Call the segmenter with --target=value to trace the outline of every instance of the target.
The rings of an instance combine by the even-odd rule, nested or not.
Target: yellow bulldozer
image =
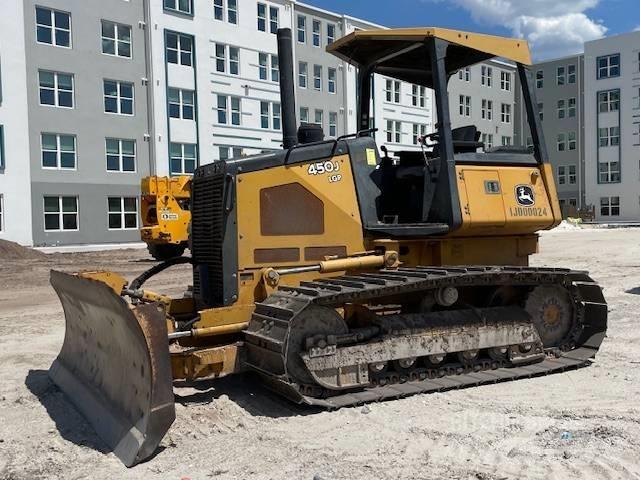
[[[529,267],[528,257],[537,251],[539,230],[553,228],[562,218],[538,114],[528,46],[526,41],[437,28],[356,31],[336,41],[327,50],[358,67],[358,133],[328,140],[306,125],[296,131],[291,30],[278,31],[284,147],[281,151],[211,163],[197,168],[191,185],[191,257],[174,258],[156,266],[130,282],[113,272],[97,271],[71,275],[53,270],[50,279],[64,307],[67,329],[62,349],[49,374],[127,467],[150,457],[175,418],[173,380],[193,380],[253,371],[269,388],[296,403],[332,408],[549,374],[590,364],[605,335],[608,310],[600,287],[586,272],[560,268]],[[533,151],[512,147],[484,148],[475,125],[452,129],[446,83],[459,69],[495,57],[512,60],[517,69],[534,146]],[[434,89],[438,129],[422,141],[422,150],[381,154],[372,135],[376,121],[369,116],[373,73]],[[183,298],[171,298],[143,287],[148,278],[180,262],[192,264],[194,282]]]
[[[141,179],[141,215],[142,219],[141,238],[147,245],[149,253],[157,260],[162,261],[181,256],[188,247],[188,228],[191,218],[190,208],[192,176],[185,176],[167,177],[149,176]]]

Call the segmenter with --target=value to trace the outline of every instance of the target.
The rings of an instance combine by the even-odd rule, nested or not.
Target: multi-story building
[[[576,209],[585,206],[584,163],[585,142],[583,129],[584,121],[584,55],[573,55],[536,64],[531,68],[535,81],[537,104],[550,161],[553,167],[555,182],[561,207],[565,215],[575,215]],[[529,147],[532,143],[526,115],[521,107],[523,102],[518,96],[516,118],[516,144]],[[522,95],[518,82],[517,96]]]
[[[638,221],[640,217],[640,32],[636,31],[585,43],[584,63],[585,163],[586,202],[595,206],[596,220],[601,221]]]
[[[71,0],[26,0],[12,3],[11,10],[2,15],[2,35],[13,34],[2,43],[3,78],[7,112],[5,142],[7,146],[1,182],[5,229],[17,233],[8,237],[37,245],[46,245],[134,241],[139,238],[138,202],[140,178],[150,172],[147,111],[148,107],[146,56],[145,15],[143,2],[75,2]]]
[[[457,75],[452,76],[449,82],[449,104],[451,121],[454,128],[469,125],[475,125],[481,133],[480,140],[484,143],[486,148],[513,144],[515,117],[515,108],[516,70],[513,64],[498,60],[491,60],[459,70]]]
[[[345,86],[347,79],[345,62],[326,52],[325,47],[344,35],[343,16],[314,7],[294,2],[293,36],[294,42],[296,81],[296,95],[298,111],[298,121],[320,125],[327,136],[334,138],[347,133],[346,107],[349,103]]]

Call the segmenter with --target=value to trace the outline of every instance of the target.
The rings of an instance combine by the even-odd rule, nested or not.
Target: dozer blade
[[[66,395],[93,427],[99,436],[128,468],[151,456],[175,419],[175,411],[166,323],[163,311],[153,304],[146,304],[132,309],[128,303],[104,283],[51,270],[50,280],[63,306],[66,324],[65,339],[60,353],[50,368],[49,374],[53,381]]]

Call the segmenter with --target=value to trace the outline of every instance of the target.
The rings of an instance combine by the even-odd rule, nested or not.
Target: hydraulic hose
[[[152,277],[170,267],[177,265],[190,263],[191,264],[193,263],[192,258],[188,257],[181,256],[169,259],[147,270],[133,280],[129,285],[129,289],[133,290],[137,290],[148,280]]]

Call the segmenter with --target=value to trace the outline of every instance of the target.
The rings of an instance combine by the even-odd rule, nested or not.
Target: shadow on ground
[[[260,384],[259,378],[251,374],[245,374],[195,382],[174,382],[174,401],[186,407],[209,404],[224,395],[253,416],[264,416],[273,418],[314,414],[320,412],[319,408],[305,407],[293,403],[273,393]],[[102,453],[107,453],[111,451],[101,440],[90,425],[49,377],[47,370],[29,370],[25,382],[26,387],[34,394],[45,408],[61,436],[66,440],[80,446],[88,447]],[[147,461],[159,454],[166,447],[160,446]]]
[[[257,376],[251,373],[246,373],[216,379],[193,382],[174,382],[175,401],[185,406],[196,404],[200,405],[207,404],[224,395],[253,416],[263,416],[273,418],[314,414],[323,411],[319,408],[296,404],[266,388]]]
[[[61,390],[50,380],[47,370],[29,370],[25,382],[26,387],[34,394],[45,408],[50,417],[55,423],[57,430],[64,439],[80,446],[88,447],[103,453],[109,452],[108,448],[100,439],[89,424],[65,397]]]
[[[640,287],[636,287],[629,289],[624,292],[626,293],[638,295],[640,295]]]

